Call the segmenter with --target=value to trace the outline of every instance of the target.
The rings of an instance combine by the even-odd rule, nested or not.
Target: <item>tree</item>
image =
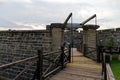
[[[112,37],[110,37],[107,44],[108,44],[109,47],[112,47],[114,44],[114,38]]]

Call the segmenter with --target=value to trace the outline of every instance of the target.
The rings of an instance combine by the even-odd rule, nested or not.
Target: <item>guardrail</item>
[[[34,75],[32,79],[33,80],[37,80],[35,79],[40,80],[44,80],[49,77],[49,76],[53,74],[57,71],[62,70],[66,65],[66,64],[71,62],[71,46],[70,44],[66,44],[64,43],[61,47],[61,49],[57,51],[52,52],[45,54],[43,54],[42,49],[40,50],[38,50],[38,55],[36,56],[31,57],[17,61],[2,65],[1,67],[0,65],[0,70],[2,70],[8,68],[17,64],[25,62],[30,60],[37,59],[37,65],[36,65],[37,67],[34,73]],[[30,64],[25,68],[18,74],[17,75],[13,80],[17,80],[29,67],[33,65],[34,64]],[[51,64],[44,70],[43,71],[44,64],[44,60],[46,60],[50,62]],[[53,56],[54,54],[54,58],[50,59],[51,55]]]
[[[97,46],[97,62],[102,62],[102,53],[104,52],[110,54],[114,54],[112,53],[116,54],[120,54],[120,47],[115,47],[103,46]]]
[[[113,73],[110,66],[110,55],[112,54],[103,53],[102,56],[103,56],[102,65],[102,71],[104,78],[104,80],[115,80]]]
[[[112,54],[113,53],[119,54],[120,52],[120,47],[118,47],[112,46],[114,47],[106,46],[97,46],[101,49],[100,50],[105,52],[108,53]]]
[[[96,61],[96,57],[95,53],[97,52],[97,48],[93,47],[89,47],[85,45],[87,44],[84,44],[84,56],[85,56],[92,59]]]
[[[98,51],[97,58],[97,62],[102,62],[102,73],[104,80],[115,80],[113,73],[110,66],[111,56],[112,53],[119,54],[120,52],[120,47],[114,47],[102,46],[98,46],[97,53]]]
[[[106,70],[107,76],[107,80],[115,80],[113,73],[111,69],[110,64],[106,64]]]
[[[112,51],[111,47],[109,51],[108,49],[106,50],[105,51],[106,48],[102,46],[99,46],[98,48],[97,61],[98,62],[102,62],[102,73],[104,80],[115,80],[114,76],[111,69],[110,65],[111,55]],[[118,49],[116,52],[119,51]]]

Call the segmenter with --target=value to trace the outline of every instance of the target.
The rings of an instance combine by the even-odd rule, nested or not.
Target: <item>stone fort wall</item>
[[[26,58],[36,55],[37,55],[37,50],[41,49],[42,47],[44,53],[49,52],[52,50],[51,44],[52,42],[50,34],[51,33],[47,30],[34,30],[32,31],[0,31],[0,65],[2,65],[12,62]],[[12,79],[19,73],[30,63],[28,62],[20,64],[19,64],[11,67],[4,70],[2,70],[0,71],[0,75],[5,77],[8,78]],[[34,72],[36,67],[34,63],[34,66],[30,67],[30,69],[26,70],[28,71],[24,73],[21,78],[23,80],[27,80],[32,76]],[[34,60],[33,62],[35,62]]]
[[[37,55],[37,51],[41,49],[42,47],[43,51],[43,54],[56,50],[60,49],[61,44],[62,46],[63,40],[63,24],[59,23],[53,23],[50,25],[48,25],[46,30],[18,30],[0,31],[0,66],[5,64],[19,60],[26,58],[28,58]],[[0,77],[4,77],[9,79],[13,79],[14,78],[26,67],[28,67],[28,68],[25,73],[21,75],[23,76],[20,76],[19,80],[31,80],[32,76],[33,77],[36,67],[36,60],[31,60],[33,61],[30,61],[18,64],[13,66],[6,69],[1,70],[0,73]],[[49,64],[50,66],[50,62],[44,60],[43,71]],[[30,64],[32,64],[32,66],[30,67],[27,66]],[[53,56],[49,57],[52,58],[53,58]]]
[[[113,29],[99,30],[97,33],[97,45],[105,46],[109,46],[108,43],[111,37],[113,38],[113,46],[115,46],[120,47],[120,28],[115,28],[117,29]]]

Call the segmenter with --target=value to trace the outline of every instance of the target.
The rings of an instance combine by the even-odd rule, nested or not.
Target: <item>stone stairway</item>
[[[102,79],[101,72],[101,68],[102,70],[101,65],[102,64],[99,64],[94,61],[90,59],[85,57],[79,53],[74,50],[73,49],[74,54],[76,52],[78,55],[73,56],[73,62],[68,64],[67,64],[66,68],[63,69],[63,70],[56,74],[52,77],[51,76],[50,80],[101,80]]]

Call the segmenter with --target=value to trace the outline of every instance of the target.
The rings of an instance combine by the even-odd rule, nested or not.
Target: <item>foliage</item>
[[[111,66],[114,76],[116,80],[120,80],[120,62],[117,58],[117,55],[114,54],[112,57],[113,57],[111,62]]]
[[[110,47],[114,45],[114,38],[112,37],[110,37],[108,41],[107,45]]]

